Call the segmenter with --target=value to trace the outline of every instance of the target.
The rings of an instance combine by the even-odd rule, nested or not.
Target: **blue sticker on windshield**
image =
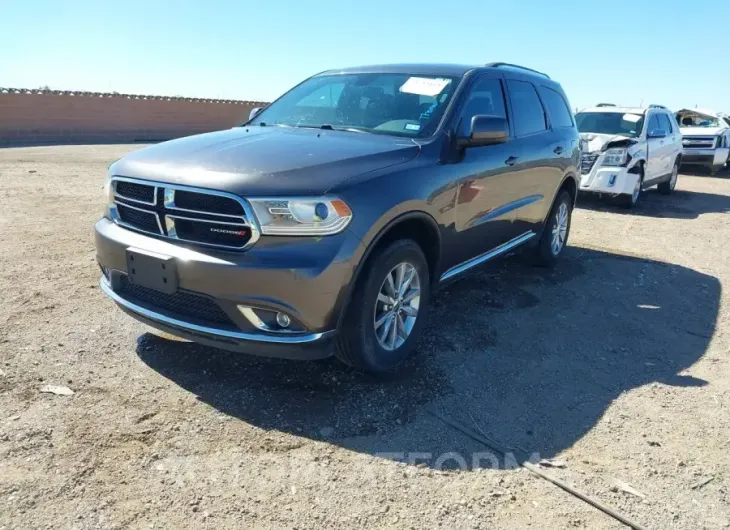
[[[421,127],[421,125],[420,124],[408,123],[403,127],[407,130],[414,131],[419,131]]]

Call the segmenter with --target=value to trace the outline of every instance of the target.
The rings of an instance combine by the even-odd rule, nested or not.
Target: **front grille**
[[[193,319],[203,324],[211,325],[218,328],[239,329],[214,300],[203,295],[187,291],[179,291],[173,294],[168,294],[131,283],[127,276],[121,276],[119,286],[115,291],[126,299],[153,311],[162,311],[182,320]]]
[[[230,223],[213,223],[205,221],[197,221],[186,218],[179,218],[173,218],[177,237],[184,240],[194,242],[211,244],[229,247],[237,247],[241,246],[250,239],[250,232],[249,227]]]
[[[126,181],[116,181],[115,186],[115,195],[134,201],[151,204],[155,203],[155,190],[154,186]]]
[[[598,153],[583,153],[581,160],[581,174],[588,174],[592,169],[599,155]]]
[[[128,225],[150,233],[160,234],[160,228],[158,224],[156,214],[148,211],[138,209],[118,202],[116,206],[119,218],[122,222]]]
[[[196,244],[239,250],[246,248],[254,243],[258,238],[258,232],[243,200],[227,193],[152,182],[116,178],[112,180],[113,202],[110,208],[111,215],[115,222],[143,232]]]
[[[237,216],[243,216],[245,213],[241,204],[237,201],[228,197],[191,192],[183,190],[179,190],[175,192],[175,208],[204,212],[215,212],[219,214]]]
[[[711,149],[715,147],[715,137],[683,137],[683,146],[686,148]]]

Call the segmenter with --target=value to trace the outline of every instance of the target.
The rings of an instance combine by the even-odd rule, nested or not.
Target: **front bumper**
[[[704,166],[710,168],[718,168],[723,166],[727,162],[728,154],[727,148],[707,149],[683,148],[682,164]]]
[[[101,281],[101,289],[127,313],[145,324],[182,338],[225,349],[267,356],[306,359],[328,357],[331,353],[330,343],[335,331],[353,278],[355,267],[364,250],[361,241],[348,231],[324,238],[303,238],[264,237],[252,248],[244,252],[232,252],[189,247],[141,234],[119,226],[106,218],[95,224],[97,259],[105,274]],[[152,291],[152,297],[137,298],[138,288],[127,290],[127,252],[129,248],[172,258],[177,272],[178,292],[171,295],[160,295],[161,303],[157,304],[156,291]],[[291,318],[295,331],[287,332],[261,330],[243,315],[238,306],[285,313]],[[211,322],[189,314],[179,301],[200,300],[215,307],[213,313],[221,315],[224,321]],[[180,293],[180,300],[173,298]]]
[[[623,167],[610,167],[599,166],[597,162],[589,173],[581,175],[579,191],[583,192],[587,192],[616,195],[621,194],[632,194],[639,175],[629,172],[627,168]]]

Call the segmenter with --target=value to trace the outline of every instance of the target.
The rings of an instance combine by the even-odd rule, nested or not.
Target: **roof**
[[[643,114],[652,107],[629,107],[607,106],[603,106],[601,107],[590,107],[580,110],[580,112],[612,112],[624,114]]]
[[[469,71],[480,67],[480,65],[465,65],[453,64],[431,63],[411,63],[409,64],[393,64],[371,65],[329,70],[321,73],[320,75],[327,74],[356,73],[398,73],[451,76],[461,76]]]
[[[721,115],[713,110],[705,108],[696,108],[692,109],[684,108],[677,111],[677,113],[685,113],[685,112],[698,114],[701,115],[713,118],[721,117]]]

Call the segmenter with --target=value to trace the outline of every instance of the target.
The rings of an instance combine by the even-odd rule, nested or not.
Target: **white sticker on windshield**
[[[399,89],[400,92],[434,97],[441,93],[444,89],[451,81],[450,79],[432,78],[410,77]]]
[[[404,127],[405,130],[414,131],[419,131],[421,127],[421,125],[420,124],[410,123],[406,123]]]
[[[639,122],[641,120],[642,116],[634,114],[624,114],[623,116],[623,120],[628,122],[635,123]]]

